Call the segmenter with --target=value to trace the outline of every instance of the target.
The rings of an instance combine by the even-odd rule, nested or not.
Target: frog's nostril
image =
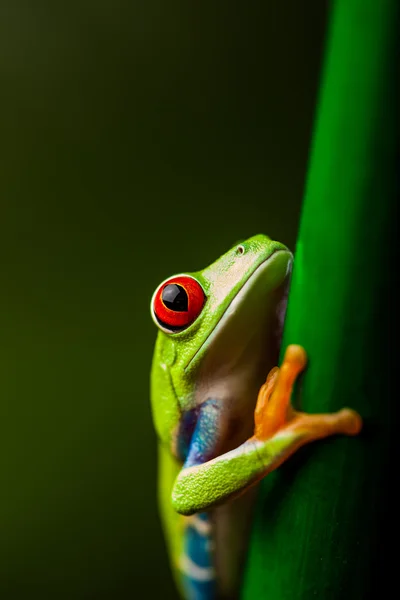
[[[236,253],[240,255],[245,253],[245,249],[243,245],[239,245],[236,249]]]

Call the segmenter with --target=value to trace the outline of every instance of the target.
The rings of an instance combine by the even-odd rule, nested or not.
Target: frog
[[[349,407],[333,413],[309,414],[296,408],[292,399],[300,376],[307,364],[306,350],[299,344],[288,344],[278,368],[294,256],[288,247],[264,234],[258,234],[235,244],[217,260],[203,270],[170,276],[157,286],[151,300],[150,313],[158,329],[151,369],[150,387],[152,415],[158,442],[158,500],[161,520],[172,571],[180,597],[184,600],[236,599],[239,595],[253,510],[259,482],[279,467],[305,444],[334,435],[357,435],[362,427],[362,417]]]

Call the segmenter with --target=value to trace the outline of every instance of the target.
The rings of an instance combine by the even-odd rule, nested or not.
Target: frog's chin
[[[199,368],[200,378],[208,389],[223,386],[227,388],[236,385],[238,377],[243,381],[255,377],[258,381],[259,363],[265,364],[264,370],[272,358],[277,360],[285,313],[292,260],[292,254],[287,250],[277,250],[257,267],[226,309],[217,325],[198,351],[196,359],[200,361]]]

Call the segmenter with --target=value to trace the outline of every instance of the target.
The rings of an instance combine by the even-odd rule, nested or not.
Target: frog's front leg
[[[306,365],[306,354],[302,346],[292,345],[287,348],[280,370],[276,368],[271,371],[266,382],[260,389],[255,412],[255,428],[253,436],[236,449],[209,460],[194,449],[177,478],[172,493],[173,506],[177,512],[187,515],[204,510],[221,503],[237,495],[278,467],[298,449],[306,443],[336,434],[355,435],[360,431],[362,424],[361,418],[355,411],[345,408],[335,413],[325,414],[308,414],[296,411],[291,404],[291,397],[293,385],[297,377]]]

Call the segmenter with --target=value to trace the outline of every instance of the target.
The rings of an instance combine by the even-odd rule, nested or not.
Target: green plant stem
[[[396,425],[393,412],[395,403],[388,364],[392,355],[387,329],[397,308],[391,304],[390,272],[397,268],[391,244],[397,188],[396,157],[398,100],[396,94],[398,84],[396,46],[400,37],[397,0],[338,0],[332,4],[332,15],[298,241],[283,344],[298,343],[306,347],[310,363],[301,386],[301,406],[307,412],[326,412],[349,406],[359,411],[365,420],[364,432],[357,438],[334,438],[308,446],[262,483],[254,524],[242,597],[246,600],[366,599],[379,597],[385,580],[396,582],[396,572],[389,567],[391,551],[381,537],[389,535],[394,513],[389,503],[392,485],[388,468]]]

